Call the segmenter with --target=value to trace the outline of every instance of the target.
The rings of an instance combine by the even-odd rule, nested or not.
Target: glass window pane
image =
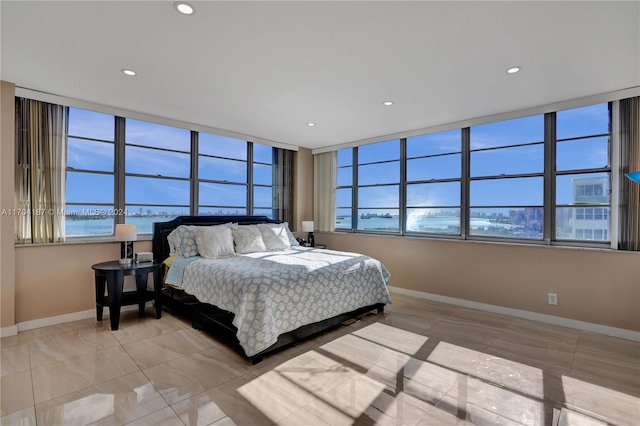
[[[609,166],[609,137],[600,137],[596,138],[581,139],[559,142],[557,142],[556,149],[556,170],[562,171],[565,170],[572,170],[590,168],[604,168]]]
[[[561,139],[592,135],[609,133],[609,107],[608,103],[603,103],[574,109],[559,111],[556,114],[556,138]]]
[[[536,142],[542,142],[544,139],[544,115],[532,116],[491,123],[471,127],[470,132],[470,148],[473,150],[494,147],[513,145]]]
[[[337,151],[337,165],[338,167],[345,166],[349,166],[353,165],[353,148],[345,148],[347,149],[342,149]]]
[[[474,180],[470,182],[470,206],[539,206],[543,205],[543,177],[532,177],[530,178],[496,179],[484,180]]]
[[[247,187],[244,185],[219,184],[200,182],[199,187],[199,198],[201,206],[229,206],[242,207],[246,208],[247,198]]]
[[[253,158],[254,162],[258,162],[270,164],[273,164],[274,160],[273,155],[274,148],[273,147],[257,143],[253,143]]]
[[[387,231],[399,232],[399,221],[398,210],[390,209],[358,209],[357,228],[359,230],[382,231]]]
[[[254,215],[267,216],[268,218],[273,219],[278,219],[274,216],[277,212],[277,211],[273,209],[264,209],[254,208],[253,216]]]
[[[176,205],[189,206],[190,192],[189,181],[157,178],[147,178],[143,177],[127,176],[125,179],[125,200],[127,205],[135,204],[142,205],[150,204],[167,205]]]
[[[397,183],[400,179],[400,164],[397,160],[393,162],[358,166],[358,185],[367,185],[389,183]]]
[[[506,209],[484,208],[475,208],[471,209],[470,218],[470,234],[476,236],[488,236],[517,238],[538,239],[542,239],[543,219],[543,207],[528,208],[512,208]]]
[[[336,222],[335,227],[339,229],[352,229],[352,219],[351,214],[352,210],[349,208],[337,208],[336,211]]]
[[[254,186],[254,206],[264,208],[268,207],[271,208],[275,203],[273,191],[272,187],[264,187]]]
[[[407,163],[407,181],[413,181],[435,179],[460,178],[461,174],[461,154],[454,154],[434,157],[430,157],[408,160]]]
[[[407,158],[440,154],[461,152],[461,129],[454,130],[412,137],[407,139]]]
[[[76,108],[69,108],[68,125],[68,135],[112,141],[114,141],[115,123],[115,116]]]
[[[346,167],[342,168],[337,168],[337,186],[348,186],[353,184],[353,167]]]
[[[460,182],[444,182],[441,183],[411,184],[407,186],[407,207],[450,206],[460,206]]]
[[[610,180],[609,173],[591,173],[589,174],[578,174],[557,176],[556,181],[556,204],[610,204]]]
[[[190,130],[132,119],[126,119],[125,130],[125,139],[127,144],[133,144],[159,148],[171,149],[186,152],[190,152],[191,141],[190,140]]]
[[[125,218],[125,223],[136,224],[138,234],[153,234],[153,224],[156,222],[165,222],[173,219],[178,216],[185,215],[189,215],[189,207],[155,206],[133,205],[127,205],[126,209],[128,214]]]
[[[114,172],[114,143],[96,142],[82,139],[68,138],[67,151],[67,167],[78,169],[102,171]]]
[[[471,157],[470,164],[472,177],[483,176],[497,176],[503,174],[513,174],[542,173],[544,170],[544,147],[542,143],[538,145],[526,146],[506,148],[475,152],[471,152]]]
[[[605,241],[610,241],[610,207],[560,207],[556,209],[556,239],[584,240]]]
[[[406,228],[408,232],[415,232],[460,235],[460,208],[449,208],[445,209],[435,208],[408,208],[407,213]]]
[[[199,154],[203,154],[247,161],[247,141],[206,133],[199,132],[198,137],[198,148]]]
[[[155,176],[178,177],[190,178],[190,155],[185,153],[179,153],[154,149],[143,148],[127,146],[125,154],[125,169],[126,173],[144,174]]]
[[[273,166],[269,165],[258,164],[254,164],[253,171],[253,184],[273,185]]]
[[[371,144],[358,147],[358,164],[363,164],[372,162],[376,162],[388,160],[400,159],[400,140],[393,140],[391,141]]]
[[[353,189],[349,188],[336,189],[336,206],[341,208],[352,207],[352,190]]]
[[[383,208],[398,208],[399,202],[398,185],[389,185],[391,186],[372,187],[358,188],[358,201],[359,207],[364,208],[374,207]]]
[[[208,215],[225,216],[236,215],[247,215],[246,208],[236,208],[238,207],[230,208],[220,208],[214,207],[200,206],[198,211],[198,215]]]
[[[110,174],[102,174],[75,172],[66,172],[66,201],[72,203],[108,203],[110,204],[114,202],[114,176]]]
[[[68,237],[86,236],[107,235],[113,235],[114,231],[114,210],[113,206],[77,205],[67,205],[65,219],[65,235]]]
[[[247,162],[243,161],[230,160],[203,156],[198,156],[198,177],[201,179],[205,179],[223,181],[242,183],[246,183],[247,179]]]

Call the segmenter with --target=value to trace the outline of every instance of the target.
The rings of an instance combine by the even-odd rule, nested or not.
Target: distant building
[[[610,223],[609,218],[609,206],[597,207],[592,205],[596,204],[609,204],[609,179],[606,177],[593,177],[591,178],[575,178],[572,180],[573,186],[573,200],[576,207],[570,209],[571,215],[569,222],[571,225],[571,238],[581,240],[595,240],[606,241],[610,239],[609,232]],[[590,205],[589,207],[579,207],[581,204]]]

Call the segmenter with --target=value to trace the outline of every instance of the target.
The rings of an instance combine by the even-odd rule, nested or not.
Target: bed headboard
[[[181,225],[187,225],[206,226],[219,225],[231,222],[241,225],[246,225],[264,223],[281,223],[264,216],[179,216],[172,220],[164,222],[155,222],[153,225],[153,235],[152,246],[153,256],[156,261],[162,261],[168,257],[170,252],[167,237],[174,229]]]

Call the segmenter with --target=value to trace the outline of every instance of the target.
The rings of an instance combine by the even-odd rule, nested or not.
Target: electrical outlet
[[[553,305],[558,305],[558,297],[556,293],[548,293],[548,304]]]

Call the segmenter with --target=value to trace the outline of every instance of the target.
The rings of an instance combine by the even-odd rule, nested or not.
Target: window
[[[152,222],[169,220],[177,216],[189,213],[190,199],[190,131],[188,130],[138,120],[126,119],[125,126],[125,222],[137,224],[138,233],[152,233]]]
[[[483,240],[515,240],[551,243],[557,242],[577,244],[584,240],[591,245],[609,242],[611,209],[610,156],[610,105],[606,103],[574,109],[513,119],[341,150],[337,151],[336,229],[355,232],[385,231],[408,235],[434,235]]]
[[[406,144],[407,159],[406,164],[406,233],[428,233],[461,235],[461,199],[460,194],[461,170],[461,154],[462,142],[460,130],[450,131],[408,138]]]
[[[337,152],[337,169],[336,208],[336,229],[348,230],[355,229],[354,217],[352,212],[353,208],[353,152],[353,148],[342,149]]]
[[[65,230],[66,236],[112,235],[114,227],[115,199],[114,184],[115,157],[114,116],[75,108],[69,108],[68,119],[67,148]]]
[[[356,221],[356,229],[361,230],[391,232],[400,232],[399,213],[400,163],[400,140],[394,140],[358,147],[357,152],[357,193],[358,205]]]
[[[470,132],[469,235],[534,239],[543,239],[544,149],[544,116],[540,115],[470,127]]]
[[[575,109],[560,111],[555,114],[557,134],[555,147],[556,155],[555,175],[556,197],[555,203],[556,215],[555,238],[559,240],[587,240],[608,241],[610,233],[610,150],[609,146],[610,136],[610,107],[605,103]]]
[[[273,219],[277,219],[277,208],[275,211],[273,206],[278,206],[278,195],[277,178],[276,174],[277,168],[276,149],[269,146],[256,143],[252,143],[253,153],[253,201],[252,203],[254,215],[264,215]]]
[[[246,141],[205,133],[200,133],[198,143],[199,154],[198,159],[199,199],[198,214],[221,215],[247,215],[248,167],[248,145]]]
[[[113,235],[115,223],[135,223],[139,234],[151,234],[153,222],[169,220],[179,215],[187,215],[194,211],[200,214],[233,215],[265,215],[276,220],[287,220],[285,211],[289,209],[290,201],[280,199],[281,194],[290,194],[282,189],[291,184],[285,174],[277,172],[291,167],[292,156],[285,155],[287,150],[217,135],[73,108],[69,108],[67,141],[66,200],[66,236],[82,236]],[[192,145],[199,148],[192,155]]]

